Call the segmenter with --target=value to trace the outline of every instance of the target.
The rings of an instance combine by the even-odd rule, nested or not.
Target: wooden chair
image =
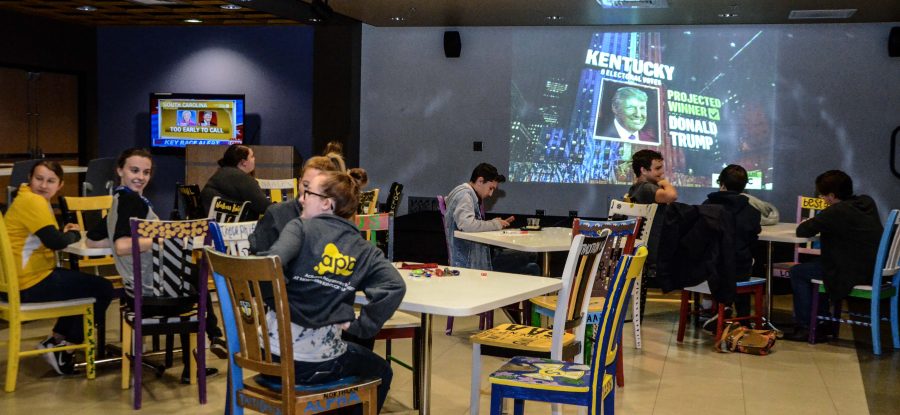
[[[208,217],[207,212],[204,212],[200,199],[200,189],[198,185],[194,184],[184,184],[176,183],[176,195],[173,212],[171,216],[171,220],[189,220],[202,219]]]
[[[388,363],[394,362],[407,369],[412,370],[414,382],[418,382],[420,370],[419,363],[419,345],[422,340],[421,323],[421,317],[400,311],[395,311],[391,318],[386,322],[374,339],[379,340],[385,340],[385,352]],[[368,240],[376,246],[375,232],[387,232],[386,258],[393,263],[394,217],[391,212],[371,215],[357,215],[356,220],[358,230],[374,235]],[[407,338],[412,339],[412,352],[413,364],[411,365],[398,359],[392,355],[391,340]],[[413,409],[418,409],[421,403],[418,394],[419,388],[414,386]]]
[[[99,158],[88,161],[87,171],[85,175],[85,180],[82,184],[82,192],[81,196],[87,197],[96,196],[112,195],[114,187],[117,182],[116,167],[116,158]]]
[[[96,373],[94,362],[95,357],[94,316],[94,298],[83,298],[64,301],[33,303],[24,303],[20,302],[18,275],[4,218],[0,214],[0,293],[6,294],[6,301],[0,300],[0,319],[7,320],[9,327],[9,338],[5,343],[8,349],[7,354],[6,375],[4,388],[6,392],[14,392],[20,358],[69,350],[84,350],[86,365],[86,377],[94,380]],[[59,346],[48,348],[22,351],[21,346],[23,322],[50,319],[78,315],[83,316],[84,343]]]
[[[239,202],[235,202],[224,199],[220,197],[216,196],[212,200],[208,216],[208,218],[212,219],[219,223],[232,223],[240,221],[242,218],[244,210],[249,201]]]
[[[639,217],[643,218],[643,222],[637,234],[635,243],[640,245],[649,246],[650,235],[658,206],[657,204],[640,204],[627,202],[616,200],[612,200],[608,212],[609,216],[618,215],[622,215],[635,218]],[[635,348],[639,349],[642,347],[641,332],[641,311],[642,305],[645,301],[646,292],[642,287],[642,279],[639,278],[634,285],[634,291],[631,296],[632,302],[632,322],[634,333]]]
[[[470,415],[477,415],[479,411],[481,367],[481,355],[486,354],[494,356],[507,357],[522,355],[544,358],[582,362],[583,345],[578,339],[583,339],[586,323],[586,315],[589,297],[589,290],[593,285],[608,238],[609,231],[605,231],[601,237],[587,237],[583,235],[577,235],[573,238],[562,276],[562,287],[560,291],[551,329],[512,324],[503,324],[469,337],[473,345],[470,405]]]
[[[85,240],[87,231],[107,215],[112,205],[113,197],[108,195],[102,196],[74,197],[60,197],[60,207],[64,217],[70,220],[74,217],[75,221],[80,227],[81,238]],[[114,265],[114,260],[111,254],[103,257],[81,257],[77,259],[78,267],[94,267]],[[117,288],[121,288],[121,277],[118,276],[112,281]]]
[[[632,286],[640,277],[648,250],[642,246],[634,256],[628,255],[621,257],[614,275],[609,284],[608,296],[603,308],[600,327],[595,336],[595,349],[589,366],[566,361],[517,356],[491,375],[491,415],[500,415],[504,398],[514,398],[514,415],[524,414],[524,401],[528,400],[577,405],[587,407],[588,414],[598,414],[602,410],[604,414],[614,414],[615,390],[613,383],[613,374],[616,370],[615,346],[620,335],[629,294],[633,291]]]
[[[383,209],[385,212],[392,213],[396,215],[399,208],[401,199],[402,197],[403,185],[397,182],[393,182],[390,187],[386,202]]]
[[[858,315],[848,311],[846,319],[842,317],[842,308],[840,302],[833,304],[833,316],[818,315],[819,296],[827,293],[822,280],[813,280],[810,329],[808,341],[814,345],[817,321],[827,321],[835,323],[833,333],[836,333],[840,323],[844,323],[865,326],[871,329],[873,353],[879,356],[882,352],[880,330],[880,321],[889,321],[891,329],[893,349],[900,349],[900,318],[898,318],[898,298],[900,290],[900,244],[900,210],[894,209],[889,213],[879,245],[873,272],[872,285],[855,285],[848,297],[866,299],[870,301],[870,311],[868,315]],[[884,299],[890,302],[890,317],[881,317],[881,303]]]
[[[206,264],[196,259],[193,251],[210,243],[209,219],[186,221],[152,221],[131,218],[131,226],[134,279],[129,295],[133,298],[133,306],[123,313],[123,330],[122,389],[128,389],[132,362],[134,373],[134,409],[140,409],[142,396],[143,335],[180,333],[185,366],[189,367],[191,354],[196,362],[196,370],[189,370],[191,384],[197,383],[200,404],[206,404],[206,390],[205,337],[208,284],[198,278],[207,275]],[[195,304],[194,310],[178,316],[153,316],[144,314],[143,309],[144,304],[162,307],[182,307]],[[153,275],[143,275],[139,238],[152,238]],[[152,278],[152,291],[144,293],[143,278]]]
[[[803,244],[795,244],[794,255],[793,261],[776,263],[772,264],[772,277],[790,278],[789,271],[791,267],[800,263],[800,254],[821,256],[821,251],[819,247],[819,241],[811,241]],[[797,211],[797,224],[813,217],[828,206],[824,199],[802,196],[798,196]]]
[[[442,226],[445,236],[445,246],[447,247],[448,255],[448,263],[452,266],[456,266],[458,265],[453,263],[449,239],[451,236],[447,228],[445,219],[447,210],[445,197],[442,195],[438,195],[437,198],[439,209],[441,216]],[[489,311],[484,313],[479,314],[479,331],[493,326],[493,311]],[[452,335],[454,321],[454,317],[448,315],[445,331],[445,335]]]
[[[749,320],[753,320],[756,328],[761,328],[763,324],[764,314],[765,288],[766,278],[751,277],[749,280],[736,283],[736,295],[752,294],[754,298],[754,315],[726,318],[725,304],[714,302],[713,307],[717,312],[716,321],[716,325],[715,340],[718,341],[722,334],[726,322]],[[691,297],[692,293],[703,294],[711,294],[708,283],[704,281],[696,286],[683,288],[681,295],[680,304],[679,322],[677,334],[677,342],[682,343],[684,338],[688,317],[691,313],[690,308]]]
[[[212,271],[224,280],[225,288],[220,292],[228,294],[231,312],[223,315],[226,328],[236,330],[236,334],[227,333],[230,351],[232,342],[238,343],[238,352],[232,354],[229,364],[236,399],[232,401],[232,414],[242,414],[242,407],[269,414],[313,414],[361,403],[366,414],[375,415],[377,411],[377,387],[382,380],[350,377],[325,384],[313,385],[295,385],[294,363],[290,357],[278,362],[274,361],[269,337],[258,335],[273,330],[283,333],[291,333],[290,313],[281,262],[277,256],[261,257],[236,257],[222,254],[206,247],[206,254]],[[265,315],[266,309],[262,296],[261,284],[271,285],[277,326],[273,328],[268,327]],[[281,335],[279,339],[280,356],[293,356],[293,344],[290,336]],[[257,376],[244,378],[244,370],[256,372]]]
[[[298,196],[298,183],[296,178],[292,178],[290,179],[256,179],[260,187],[266,194],[273,203],[278,203],[287,200],[296,199]]]
[[[360,193],[359,201],[358,214],[372,214],[377,213],[377,204],[379,192],[379,189],[372,189],[374,190],[365,191]]]

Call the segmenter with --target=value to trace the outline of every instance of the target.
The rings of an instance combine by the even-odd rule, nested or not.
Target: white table
[[[784,243],[805,243],[819,238],[817,237],[808,238],[796,236],[796,229],[799,223],[786,223],[782,222],[775,225],[767,226],[762,226],[759,236],[759,241],[767,241],[766,288],[766,316],[769,326],[774,328],[771,322],[772,302],[772,279],[773,261],[772,257],[773,247],[773,243],[777,242]]]
[[[572,241],[571,228],[550,227],[537,231],[506,230],[482,232],[472,232],[454,231],[454,237],[466,240],[527,252],[543,253],[543,276],[549,276],[549,258],[550,252],[569,251]]]
[[[460,271],[460,276],[429,277],[410,277],[410,270],[399,270],[406,283],[406,293],[399,309],[403,311],[421,313],[421,327],[424,337],[419,350],[421,373],[418,382],[422,404],[420,410],[420,414],[430,414],[432,327],[432,315],[440,315],[458,317],[474,315],[561,289],[561,280],[557,279],[462,268],[452,268]],[[367,304],[364,293],[358,292],[355,301],[360,304]]]
[[[85,239],[83,239],[78,242],[72,244],[63,249],[62,252],[64,252],[79,256],[105,256],[112,255],[113,251],[111,247],[89,248],[86,244]]]
[[[87,173],[87,167],[83,166],[74,166],[64,165],[62,166],[64,174],[77,173]],[[11,176],[12,171],[12,167],[4,167],[0,169],[0,177],[7,176]]]

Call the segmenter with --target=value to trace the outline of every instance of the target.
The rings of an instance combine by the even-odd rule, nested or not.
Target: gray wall
[[[273,26],[269,27],[104,27],[97,30],[99,157],[112,157],[129,147],[149,147],[149,93],[156,92],[245,94],[245,142],[266,145],[293,145],[304,159],[310,155],[312,147],[312,90],[313,28],[297,26]],[[174,183],[184,180],[184,160],[183,155],[156,155],[154,176],[146,193],[153,203],[158,214],[165,217],[169,214],[174,198]]]
[[[405,184],[404,196],[432,196],[445,193],[466,179],[477,162],[487,161],[506,171],[508,164],[512,39],[517,31],[570,31],[579,41],[597,28],[461,28],[462,57],[448,60],[442,53],[443,28],[377,28],[363,25],[361,92],[361,138],[360,165],[368,170],[371,186],[386,189],[393,180]],[[773,191],[752,191],[777,205],[786,221],[794,219],[797,194],[812,194],[814,177],[823,171],[835,168],[845,170],[855,179],[857,192],[873,195],[885,217],[888,208],[900,208],[899,179],[892,177],[888,165],[890,134],[900,123],[900,59],[888,57],[886,47],[890,24],[863,25],[802,25],[757,27],[778,34],[778,46],[771,51],[777,83],[773,126],[775,182]],[[622,196],[627,187],[607,185],[505,183],[492,211],[530,214],[542,208],[552,215],[566,215],[569,210],[578,210],[582,216],[605,216],[608,198]],[[681,189],[680,202],[701,203],[709,189]],[[686,28],[637,28],[642,31],[719,30],[714,26]],[[472,152],[474,140],[484,141],[484,152]],[[635,27],[617,27],[609,31],[635,31]]]

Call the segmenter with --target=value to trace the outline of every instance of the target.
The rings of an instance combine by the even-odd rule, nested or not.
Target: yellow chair
[[[521,355],[579,362],[583,360],[583,344],[578,340],[584,337],[590,288],[594,282],[610,232],[606,230],[598,237],[590,237],[580,234],[573,238],[562,276],[562,287],[559,293],[551,329],[512,324],[502,324],[469,337],[473,345],[470,399],[470,415],[477,415],[479,411],[480,393],[481,359],[482,353],[494,356],[507,357]],[[574,333],[566,332],[571,329]]]
[[[94,335],[94,298],[83,298],[64,301],[33,303],[20,303],[18,277],[10,242],[3,217],[0,214],[0,293],[6,293],[7,301],[0,301],[0,319],[8,321],[9,325],[8,353],[7,370],[4,391],[12,393],[15,389],[19,358],[68,350],[84,350],[86,363],[86,375],[88,379],[94,379],[96,375],[94,361],[96,342]],[[59,346],[50,348],[24,351],[20,350],[21,345],[22,323],[29,321],[51,319],[82,314],[85,340],[84,344]]]
[[[82,240],[85,240],[87,231],[92,225],[86,222],[85,217],[94,214],[97,220],[107,216],[112,204],[113,196],[105,196],[73,197],[61,197],[61,204],[64,216],[68,217],[69,214],[74,214],[76,222],[79,226]],[[77,259],[79,268],[86,267],[114,266],[114,260],[112,255],[98,257],[81,257]],[[120,276],[108,276],[107,279],[114,283],[114,288],[119,289],[123,288]]]
[[[236,257],[219,253],[210,248],[205,248],[212,272],[224,277],[225,286],[222,292],[227,292],[232,312],[223,315],[226,330],[236,330],[227,334],[230,352],[233,357],[228,363],[234,395],[232,413],[239,413],[240,407],[270,414],[313,414],[361,403],[365,414],[373,415],[377,414],[377,388],[381,381],[377,378],[369,379],[349,377],[319,385],[295,385],[294,359],[282,359],[279,363],[273,360],[273,346],[268,337],[258,335],[273,330],[283,333],[291,333],[290,312],[281,262],[277,256],[261,257]],[[262,285],[270,285],[272,289],[273,311],[276,316],[276,327],[269,327],[265,316],[266,308],[262,296]],[[280,335],[278,345],[281,356],[293,356],[293,344],[290,336]],[[244,378],[244,370],[260,374],[254,377]],[[236,338],[239,347],[236,352],[230,349]]]
[[[278,203],[286,200],[295,199],[298,197],[298,183],[296,178],[290,179],[257,179],[261,189],[266,193],[270,200],[274,203]]]
[[[373,214],[377,213],[377,207],[379,192],[378,188],[368,191],[361,192],[360,194],[358,212],[360,214]]]
[[[504,398],[514,398],[514,415],[524,414],[524,400],[530,400],[586,406],[590,415],[599,414],[601,410],[606,414],[614,414],[614,374],[616,370],[616,350],[617,339],[620,335],[625,313],[625,305],[634,283],[639,277],[646,259],[647,249],[641,246],[634,256],[626,255],[620,258],[615,274],[609,284],[608,298],[603,307],[600,328],[595,337],[595,353],[589,365],[564,361],[520,356],[515,357],[490,376],[491,387],[491,415],[500,415]]]

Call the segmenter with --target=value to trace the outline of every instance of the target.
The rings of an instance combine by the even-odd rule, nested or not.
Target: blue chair
[[[317,413],[362,403],[365,415],[375,415],[377,411],[377,388],[381,379],[343,378],[329,383],[312,385],[295,385],[294,367],[292,358],[276,361],[273,357],[273,346],[266,337],[262,340],[257,333],[267,333],[272,329],[284,334],[291,331],[285,282],[279,257],[244,257],[230,256],[206,247],[205,251],[214,279],[222,288],[219,292],[220,304],[229,306],[230,312],[222,313],[229,351],[229,379],[230,387],[226,404],[226,413],[243,414],[243,407],[265,413],[293,414],[298,413]],[[270,328],[265,317],[266,307],[263,301],[264,286],[271,286],[276,326]],[[280,336],[278,348],[283,356],[293,356],[293,346],[290,336]],[[256,376],[244,380],[244,369],[258,372]]]
[[[594,350],[590,365],[551,359],[518,356],[513,358],[490,376],[491,388],[491,415],[500,415],[504,398],[514,398],[514,414],[520,415],[524,414],[524,401],[527,400],[586,406],[590,415],[598,414],[602,408],[604,414],[614,414],[614,374],[616,370],[616,354],[614,346],[620,336],[627,303],[636,279],[641,275],[648,249],[640,247],[635,256],[627,255],[620,258],[615,274],[609,283],[607,300],[604,305],[599,329],[595,335]]]
[[[821,280],[813,280],[810,329],[808,340],[811,345],[815,343],[816,328],[818,320],[834,322],[836,334],[840,323],[854,324],[871,328],[873,348],[873,354],[878,355],[882,354],[880,328],[880,321],[890,321],[893,345],[894,349],[900,349],[900,337],[898,313],[898,292],[900,292],[900,236],[900,210],[894,209],[889,213],[880,242],[874,267],[872,285],[855,285],[848,297],[868,299],[870,303],[870,313],[860,315],[848,312],[847,318],[842,318],[841,302],[833,304],[833,316],[817,315],[821,295],[826,293],[825,286]],[[880,308],[882,300],[890,300],[890,318],[881,316]]]

